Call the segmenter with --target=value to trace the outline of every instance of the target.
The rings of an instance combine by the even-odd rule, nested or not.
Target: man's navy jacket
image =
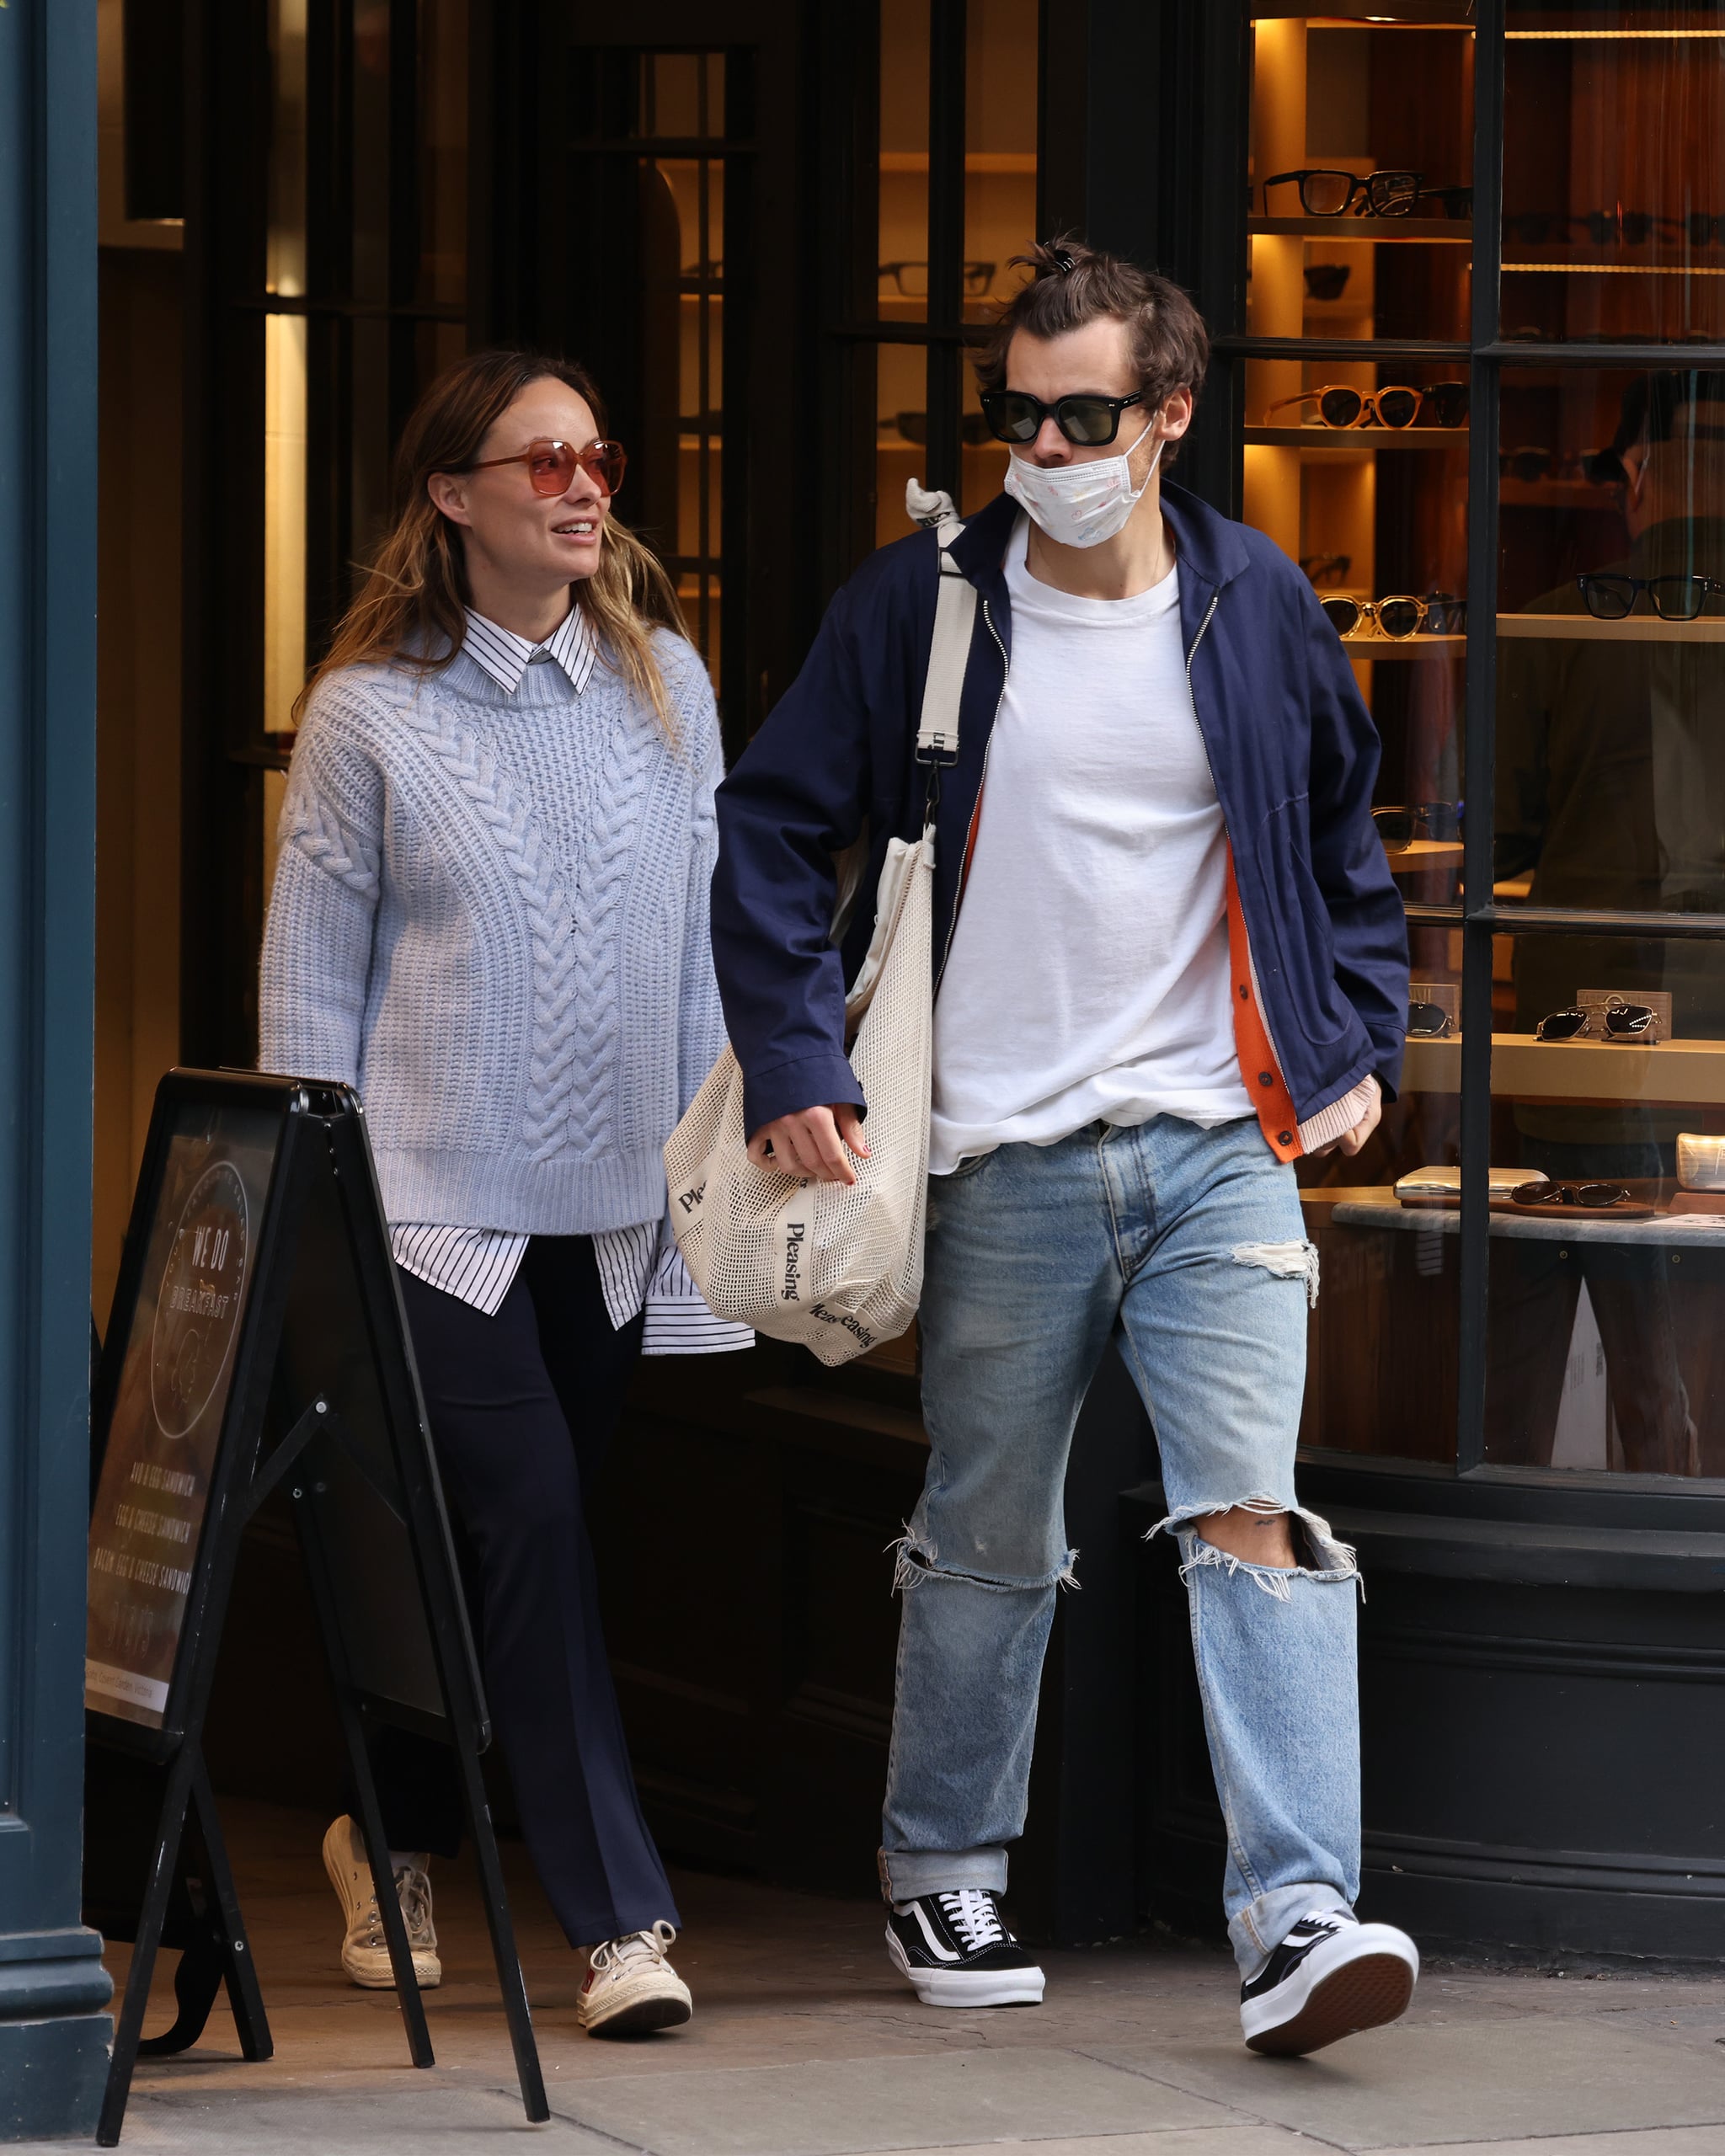
[[[1178,552],[1182,632],[1192,694],[1229,836],[1228,923],[1236,1040],[1242,1075],[1272,1150],[1287,1161],[1338,1134],[1338,1118],[1323,1114],[1372,1072],[1391,1099],[1399,1082],[1409,977],[1404,914],[1370,814],[1380,743],[1338,638],[1304,575],[1271,541],[1168,484],[1161,504]],[[889,839],[921,834],[928,776],[914,750],[937,603],[937,541],[925,531],[878,551],[835,597],[805,664],[718,792],[720,846],[712,894],[712,945],[729,1036],[745,1075],[748,1129],[818,1103],[864,1102],[844,1051],[844,996],[872,936],[873,894]],[[937,818],[933,962],[938,989],[981,801],[985,761],[1010,657],[1012,625],[1002,563],[1019,505],[1003,494],[971,520],[951,553],[980,595],[961,699],[959,760],[942,776]],[[839,947],[832,945],[836,852],[855,843],[866,825],[871,843],[861,903]],[[1097,937],[1130,937],[1133,921],[1097,919]],[[1049,724],[1082,724],[1084,713],[1049,712]]]

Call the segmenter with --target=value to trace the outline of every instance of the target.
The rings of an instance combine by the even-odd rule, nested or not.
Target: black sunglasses
[[[1434,841],[1455,841],[1461,836],[1461,803],[1429,801],[1404,806],[1385,806],[1370,811],[1375,829],[1381,841],[1388,846],[1406,846],[1418,836]]]
[[[1143,392],[1114,398],[1100,393],[1074,393],[1047,404],[1026,392],[997,390],[980,392],[979,401],[995,438],[1007,443],[1026,444],[1036,439],[1045,419],[1052,417],[1063,436],[1076,446],[1107,446],[1116,439],[1121,410],[1143,402]]]
[[[1644,1038],[1656,1025],[1658,1017],[1653,1007],[1615,998],[1600,1016],[1606,1034],[1613,1039],[1629,1040]],[[1583,1035],[1594,1013],[1573,1006],[1541,1019],[1535,1027],[1535,1038],[1541,1041],[1567,1041]]]
[[[1626,1187],[1599,1182],[1558,1182],[1543,1177],[1513,1187],[1509,1196],[1516,1204],[1530,1206],[1552,1204],[1594,1209],[1601,1209],[1631,1202],[1631,1193]]]
[[[1441,1006],[1428,1001],[1413,1001],[1408,1005],[1404,1032],[1407,1038],[1413,1039],[1436,1039],[1446,1038],[1453,1029],[1450,1013]]]
[[[1612,621],[1626,618],[1633,610],[1638,595],[1644,591],[1653,609],[1663,620],[1687,622],[1700,616],[1709,597],[1725,596],[1725,585],[1705,575],[1670,574],[1646,579],[1621,574],[1584,574],[1577,577],[1577,584],[1585,598],[1589,613],[1596,619]]]

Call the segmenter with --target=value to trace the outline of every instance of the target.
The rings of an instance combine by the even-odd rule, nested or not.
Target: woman
[[[713,696],[662,568],[610,511],[625,466],[585,371],[561,361],[508,350],[470,356],[432,384],[404,430],[395,526],[303,697],[262,958],[260,1049],[264,1068],[354,1084],[364,1097],[433,1436],[468,1566],[488,1694],[538,1876],[572,1945],[592,1947],[579,2009],[582,2026],[607,2036],[686,2021],[691,1998],[665,1956],[679,1918],[634,1790],[597,1614],[585,1505],[643,1337],[649,1278],[676,1273],[656,1260],[665,1197],[660,1148],[724,1043],[707,936],[720,749]],[[377,1762],[394,1870],[422,1986],[440,1981],[425,1851],[453,1854],[460,1828],[447,1755],[404,1736],[380,1747]],[[362,1841],[345,1817],[325,1838],[324,1863],[348,1916],[343,1965],[360,1985],[393,1983]],[[691,1340],[691,1317],[711,1321],[682,1276],[669,1349],[746,1344],[738,1327]]]

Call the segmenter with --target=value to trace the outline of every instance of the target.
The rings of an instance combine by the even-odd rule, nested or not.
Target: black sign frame
[[[92,1911],[109,1935],[136,1940],[97,2138],[101,2147],[118,2143],[136,2057],[184,2049],[195,2040],[224,1982],[246,2058],[269,2057],[272,2043],[202,1753],[201,1734],[243,1528],[277,1488],[290,1492],[375,1879],[390,1877],[387,1844],[366,1749],[367,1726],[394,1722],[450,1743],[464,1800],[524,2105],[536,2123],[550,2116],[478,1758],[489,1737],[484,1699],[362,1111],[350,1088],[258,1074],[174,1070],[159,1084],[93,1404],[92,1598],[112,1640],[115,1481],[104,1477],[120,1414],[122,1443],[144,1443],[131,1425],[144,1384],[140,1312],[150,1311],[152,1389],[165,1363],[170,1390],[189,1368],[208,1412],[230,1359],[218,1433],[209,1433],[204,1511],[184,1589],[170,1673],[143,1680],[146,1704],[110,1692],[86,1694],[88,1738],[160,1769],[161,1801],[153,1847],[136,1908]],[[255,1123],[261,1110],[276,1134],[255,1237],[247,1239],[231,1343],[212,1378],[195,1340],[178,1356],[160,1351],[163,1294],[187,1229],[184,1211],[171,1231],[162,1210],[177,1141],[190,1132],[221,1149],[224,1117]],[[377,1897],[414,2064],[435,2060],[398,1898],[387,1891]],[[387,1610],[368,1605],[341,1560],[355,1507],[394,1553]],[[156,1951],[163,1940],[182,1946],[175,2026],[152,2041],[142,2036]],[[202,1276],[175,1292],[195,1318],[224,1302]],[[160,1614],[158,1572],[139,1565],[135,1576],[155,1601],[129,1631]],[[128,1481],[159,1487],[158,1466],[135,1460]],[[144,1534],[177,1533],[152,1511]],[[96,1662],[107,1685],[130,1673]],[[110,1553],[99,1582],[96,1550]]]

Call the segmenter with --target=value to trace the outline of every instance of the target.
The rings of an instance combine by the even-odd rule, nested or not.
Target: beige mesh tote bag
[[[947,551],[963,528],[945,494],[928,495],[913,485],[906,493],[914,516],[938,528],[941,572],[933,642],[916,742],[918,759],[931,766],[930,813],[919,841],[891,840],[880,875],[872,943],[846,1003],[846,1054],[868,1105],[868,1159],[853,1162],[857,1179],[852,1187],[793,1178],[758,1166],[747,1156],[743,1077],[733,1050],[726,1049],[664,1149],[673,1227],[686,1267],[713,1314],[807,1348],[835,1367],[903,1332],[915,1315],[921,1291],[932,1067],[933,807],[938,771],[957,757],[959,705],[977,598]]]

